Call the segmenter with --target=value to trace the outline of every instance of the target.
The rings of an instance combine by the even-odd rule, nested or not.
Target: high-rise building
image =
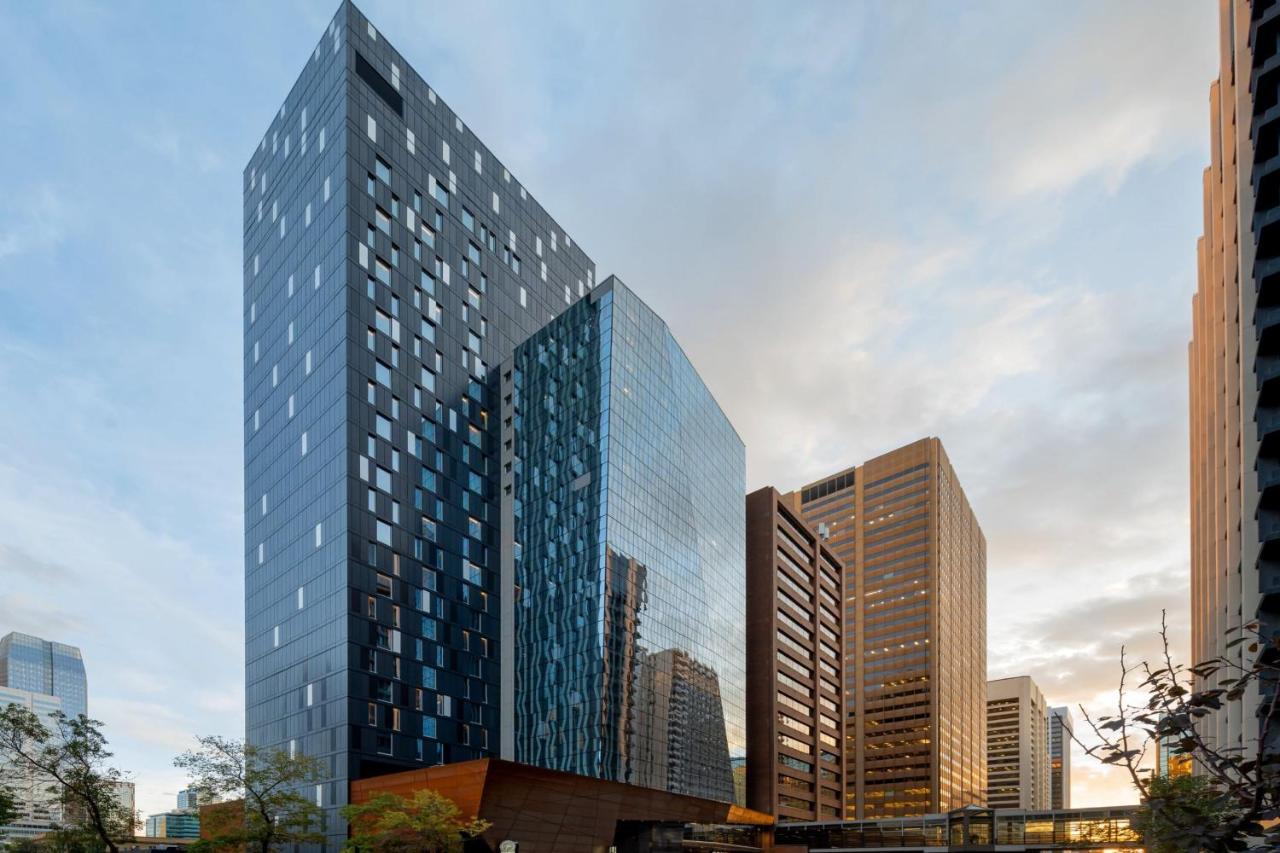
[[[746,499],[747,576],[746,586],[747,708],[747,806],[776,816],[779,822],[841,819],[844,815],[843,620],[843,567],[817,534],[770,486],[750,493]]]
[[[1273,0],[1220,0],[1220,75],[1209,92],[1210,164],[1204,174],[1204,232],[1197,245],[1198,283],[1192,306],[1192,337],[1189,348],[1191,523],[1191,602],[1192,658],[1195,663],[1222,657],[1247,670],[1252,663],[1249,643],[1231,644],[1236,630],[1258,619],[1260,633],[1269,641],[1280,632],[1280,170],[1280,79],[1275,60],[1280,51],[1280,6]],[[1252,753],[1259,733],[1259,693],[1252,689],[1201,723],[1201,731],[1216,747]]]
[[[194,811],[178,810],[149,816],[145,823],[145,836],[151,838],[200,838],[200,815]]]
[[[314,792],[335,844],[346,832],[336,810],[348,800],[348,781],[386,772],[496,754],[499,748],[499,635],[497,402],[489,368],[594,286],[594,266],[577,243],[354,5],[343,1],[244,168],[244,371],[246,650],[246,733],[249,743],[318,756],[329,770]]]
[[[71,717],[87,714],[87,680],[80,650],[73,646],[45,640],[26,634],[12,632],[0,638],[0,686],[59,697],[62,712]]]
[[[526,764],[728,802],[734,801],[732,759],[745,753],[744,530],[745,452],[741,440],[661,318],[618,280],[611,277],[526,340],[501,367],[501,588],[517,591],[501,601],[503,644],[515,652],[502,658],[504,703],[503,756]]]
[[[1071,808],[1071,753],[1073,722],[1070,709],[1067,705],[1049,708],[1050,804],[1050,808],[1057,810]]]
[[[210,796],[208,792],[203,792],[194,788],[180,790],[176,796],[177,808],[180,810],[198,810],[201,806],[216,802],[216,798]]]
[[[110,783],[117,802],[122,810],[128,817],[130,832],[136,831],[139,824],[136,806],[136,785],[133,781],[121,780],[115,780]]]
[[[987,689],[987,807],[992,808],[1015,808],[1027,810],[1050,809],[1051,793],[1049,727],[1049,713],[1044,697],[1036,683],[1027,675],[988,681]]]
[[[57,795],[49,790],[48,780],[27,768],[16,769],[0,766],[0,776],[16,795],[17,816],[12,824],[0,826],[0,841],[35,838],[54,829],[63,821],[63,810]],[[0,709],[13,704],[37,715],[50,730],[56,725],[54,715],[60,712],[65,714],[63,702],[59,697],[45,693],[0,686]]]
[[[922,815],[986,802],[985,708],[986,704],[986,541],[939,439],[926,438],[807,485],[785,497],[821,536],[845,568],[845,609],[846,767],[851,784],[846,787],[846,818],[853,819]]]

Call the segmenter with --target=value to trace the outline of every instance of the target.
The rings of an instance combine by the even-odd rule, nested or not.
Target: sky
[[[1099,708],[1116,688],[1119,646],[1150,655],[1164,608],[1179,651],[1188,643],[1188,483],[1186,355],[1208,145],[1208,88],[1217,71],[1217,14],[1213,1],[952,3],[532,2],[365,0],[360,8],[597,262],[599,280],[616,273],[665,318],[748,445],[748,486],[793,487],[929,434],[941,437],[989,541],[989,677],[1032,674],[1051,703]],[[243,639],[241,170],[338,6],[334,0],[200,3],[0,2],[0,582],[0,633],[16,629],[81,646],[88,671],[91,715],[103,721],[119,765],[133,775],[144,815],[170,808],[185,779],[170,763],[199,734],[243,734]],[[1133,802],[1126,781],[1076,752],[1075,804]]]

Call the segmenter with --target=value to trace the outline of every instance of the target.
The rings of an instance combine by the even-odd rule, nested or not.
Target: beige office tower
[[[1029,676],[1018,676],[989,681],[987,687],[987,806],[991,808],[1012,808],[1028,810],[1046,810],[1052,807],[1050,766],[1049,709],[1039,688]]]
[[[1195,663],[1222,657],[1245,669],[1254,661],[1247,643],[1231,645],[1232,631],[1258,618],[1262,633],[1271,638],[1280,624],[1280,412],[1280,192],[1280,98],[1276,60],[1280,52],[1280,7],[1273,3],[1220,0],[1220,76],[1209,88],[1210,163],[1203,176],[1204,232],[1197,245],[1198,283],[1192,306],[1192,335],[1188,355],[1190,409],[1191,657]],[[1199,728],[1219,748],[1253,751],[1259,729],[1256,689],[1227,703]]]
[[[907,816],[943,812],[969,804],[986,804],[986,541],[939,439],[926,438],[805,486],[785,496],[845,566],[846,805],[846,819]]]

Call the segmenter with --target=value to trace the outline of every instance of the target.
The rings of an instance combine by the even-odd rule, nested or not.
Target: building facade
[[[594,286],[594,266],[578,245],[355,7],[343,2],[244,168],[244,373],[246,652],[246,735],[249,743],[317,756],[328,770],[313,792],[335,844],[346,834],[336,810],[347,801],[349,781],[381,773],[496,754],[499,749],[499,636],[497,403],[489,368]]]
[[[1234,632],[1258,619],[1259,632],[1270,642],[1280,629],[1280,303],[1280,77],[1274,61],[1279,52],[1280,8],[1274,0],[1220,0],[1220,75],[1209,92],[1210,164],[1204,174],[1204,232],[1197,245],[1198,283],[1192,306],[1192,339],[1189,346],[1191,521],[1191,608],[1193,662],[1224,658],[1246,669],[1252,662],[1247,643],[1231,644]],[[1225,703],[1201,729],[1218,748],[1253,751],[1259,731],[1260,694],[1253,689],[1238,700]]]
[[[809,484],[785,496],[845,567],[844,656],[846,719],[846,817],[852,819],[931,814],[986,801],[986,542],[939,439],[926,438]]]
[[[776,815],[779,822],[842,819],[844,811],[843,621],[843,567],[814,531],[773,487],[764,487],[746,497],[746,625],[747,671],[752,675],[747,684],[747,807]]]
[[[179,810],[149,816],[145,823],[145,835],[150,838],[189,838],[196,839],[200,838],[200,815],[194,811]]]
[[[15,793],[17,816],[13,823],[0,826],[0,841],[35,838],[57,827],[63,820],[63,811],[57,797],[49,792],[47,780],[27,769],[15,772],[0,765],[0,776]],[[65,713],[62,701],[59,697],[43,693],[0,686],[0,709],[13,704],[36,714],[52,730],[55,724],[54,717],[56,713]]]
[[[732,760],[745,752],[745,651],[743,645],[745,452],[741,440],[662,320],[618,279],[610,278],[524,342],[501,368],[502,588],[517,590],[502,603],[503,635],[515,654],[504,657],[502,694],[513,698],[503,738],[503,755],[526,764],[727,802],[734,801]]]
[[[1073,721],[1070,709],[1067,705],[1049,708],[1050,808],[1055,809],[1071,809],[1071,762]]]
[[[77,647],[15,632],[0,637],[0,686],[40,694],[59,697],[62,712],[71,717],[87,714],[87,680],[81,652]]]
[[[991,808],[1012,808],[1028,810],[1042,810],[1052,808],[1050,763],[1049,712],[1043,695],[1034,681],[1026,675],[988,681],[987,689],[987,806]]]

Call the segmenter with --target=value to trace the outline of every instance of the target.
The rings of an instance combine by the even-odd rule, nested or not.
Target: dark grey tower
[[[335,841],[345,832],[335,810],[347,801],[349,780],[425,765],[481,757],[499,752],[497,403],[488,372],[521,342],[594,286],[594,265],[573,240],[351,3],[341,5],[244,170],[244,371],[247,738],[251,743],[305,752],[327,762],[329,776],[315,792]]]

